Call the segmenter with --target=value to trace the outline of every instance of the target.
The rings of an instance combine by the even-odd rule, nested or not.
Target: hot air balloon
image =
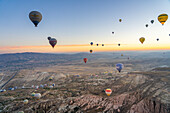
[[[107,95],[108,96],[110,96],[112,92],[112,90],[110,89],[106,89],[105,92]]]
[[[51,77],[50,76],[49,81],[52,81],[53,79],[53,77]]]
[[[15,85],[14,89],[18,89],[17,85],[16,87]]]
[[[148,27],[148,24],[144,25],[147,27]]]
[[[100,44],[95,44],[98,46]]]
[[[120,55],[123,56],[123,54]]]
[[[121,20],[123,19],[119,19],[119,22],[123,21]]]
[[[91,42],[90,44],[92,47],[93,43],[93,42]]]
[[[104,46],[104,44],[101,45]]]
[[[54,38],[48,37],[49,42],[52,47],[54,48],[57,43],[57,40]],[[49,39],[50,39],[50,40],[49,41]]]
[[[40,88],[44,88],[44,84],[43,86],[41,83]]]
[[[52,38],[50,37],[46,38],[49,40]]]
[[[128,61],[130,59],[128,56]]]
[[[111,33],[114,34],[114,32]]]
[[[169,35],[170,37],[170,34]]]
[[[117,65],[116,63],[116,68],[120,73],[123,68],[123,64],[119,63]]]
[[[90,50],[90,53],[94,52],[92,51],[94,50]]]
[[[120,44],[117,45],[120,46]]]
[[[86,58],[83,59],[85,63],[89,60]]]
[[[35,26],[36,28],[37,26],[42,19],[42,16],[40,12],[36,11],[33,11],[29,13],[29,17],[31,21],[32,21]]]
[[[53,82],[52,86],[54,87],[55,85]]]
[[[161,14],[158,16],[158,20],[163,26],[164,24],[167,20],[168,19],[168,15],[166,14]]]
[[[40,99],[41,98],[41,94],[40,93],[36,93],[34,96],[35,98]]]
[[[154,20],[151,20],[152,25],[154,22]]]
[[[35,96],[35,95],[34,91],[31,95],[31,96]]]
[[[159,38],[157,38],[157,41],[159,41]]]
[[[39,89],[39,86],[35,86],[35,89]]]
[[[24,104],[28,104],[28,100],[26,98],[23,102]]]
[[[146,40],[144,39],[146,38],[142,37],[138,40],[142,43],[143,45],[143,42]]]

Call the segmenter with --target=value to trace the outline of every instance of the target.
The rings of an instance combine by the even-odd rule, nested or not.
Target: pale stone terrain
[[[66,62],[60,65],[40,66],[35,67],[32,69],[21,69],[17,71],[5,71],[5,70],[0,73],[0,87],[16,72],[16,76],[3,88],[7,89],[11,87],[17,86],[20,88],[12,91],[8,90],[0,93],[0,108],[1,112],[15,112],[22,111],[30,113],[34,112],[41,113],[45,112],[52,113],[104,113],[102,112],[109,113],[170,113],[170,68],[166,67],[159,67],[158,68],[159,64],[164,65],[169,65],[168,62],[163,62],[164,59],[160,58],[158,62],[157,58],[148,60],[147,59],[143,60],[144,59],[138,60],[141,57],[128,60],[124,57],[125,58],[119,58],[120,60],[113,58],[113,62],[108,55],[108,59],[104,59],[100,56],[95,58],[96,60],[89,61],[86,65],[81,61]],[[37,85],[46,84],[50,85],[55,83],[55,87],[53,89],[49,89],[48,87],[36,89],[31,88],[32,85]],[[118,73],[115,68],[115,64],[119,62],[120,61],[124,64],[124,68],[121,73]],[[34,92],[43,94],[42,96],[38,101],[30,95]],[[106,95],[104,90],[107,88],[112,88],[112,94],[109,96]],[[28,99],[29,103],[25,105],[23,103],[23,99]],[[51,76],[53,77],[53,81],[48,81]],[[22,86],[25,86],[25,89],[21,89]],[[78,74],[81,77],[74,76]],[[99,76],[93,76],[97,74]]]

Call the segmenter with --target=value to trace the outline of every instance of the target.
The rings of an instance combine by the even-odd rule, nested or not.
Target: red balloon
[[[87,58],[84,58],[84,59],[85,64],[88,60]]]

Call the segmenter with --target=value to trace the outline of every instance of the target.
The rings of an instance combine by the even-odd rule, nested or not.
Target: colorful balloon
[[[23,102],[24,104],[28,104],[28,100],[26,98]]]
[[[34,96],[35,98],[40,99],[41,98],[41,94],[40,93],[36,93]]]
[[[83,59],[85,63],[89,60],[86,58]]]
[[[123,64],[119,63],[117,65],[116,63],[116,68],[120,73],[123,68]]]
[[[32,21],[35,26],[36,28],[37,26],[42,19],[42,16],[40,12],[36,11],[33,11],[29,13],[29,17],[31,21]]]
[[[110,89],[106,89],[105,92],[107,95],[108,96],[110,96],[112,92],[112,90]]]
[[[145,39],[146,38],[142,37],[138,40],[143,44],[145,40]]]
[[[51,77],[50,76],[49,81],[52,81],[53,79],[53,77]]]
[[[158,20],[163,26],[164,24],[167,20],[168,19],[168,15],[166,14],[161,14],[158,16]]]
[[[57,40],[54,38],[48,37],[49,42],[52,47],[54,48],[57,43]]]
[[[31,95],[31,96],[35,96],[35,95],[34,91]]]

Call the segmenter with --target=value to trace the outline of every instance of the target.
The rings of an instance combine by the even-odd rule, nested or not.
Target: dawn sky
[[[159,49],[170,50],[170,25],[169,18],[163,27],[157,20],[158,15],[163,13],[170,14],[170,0],[0,0],[0,53],[13,52],[56,52],[88,52],[91,48],[97,51],[107,51],[118,50],[136,50],[155,49]],[[42,13],[43,19],[39,24],[37,29],[29,19],[28,14],[32,11],[38,11]],[[47,39],[48,35],[49,36],[56,38],[58,42],[54,50],[50,46]],[[92,41],[95,43],[113,44],[113,46],[97,47],[88,47],[88,44]],[[146,39],[143,45],[139,42],[139,37],[145,37]],[[120,48],[116,45],[121,42],[122,46]],[[149,23],[152,19],[155,21],[154,24]],[[148,28],[145,27],[146,24],[150,24]],[[116,33],[114,35],[110,32],[114,31]],[[121,24],[119,21],[120,17],[122,20]],[[155,40],[159,37],[159,41]],[[83,45],[85,46],[78,46]]]

